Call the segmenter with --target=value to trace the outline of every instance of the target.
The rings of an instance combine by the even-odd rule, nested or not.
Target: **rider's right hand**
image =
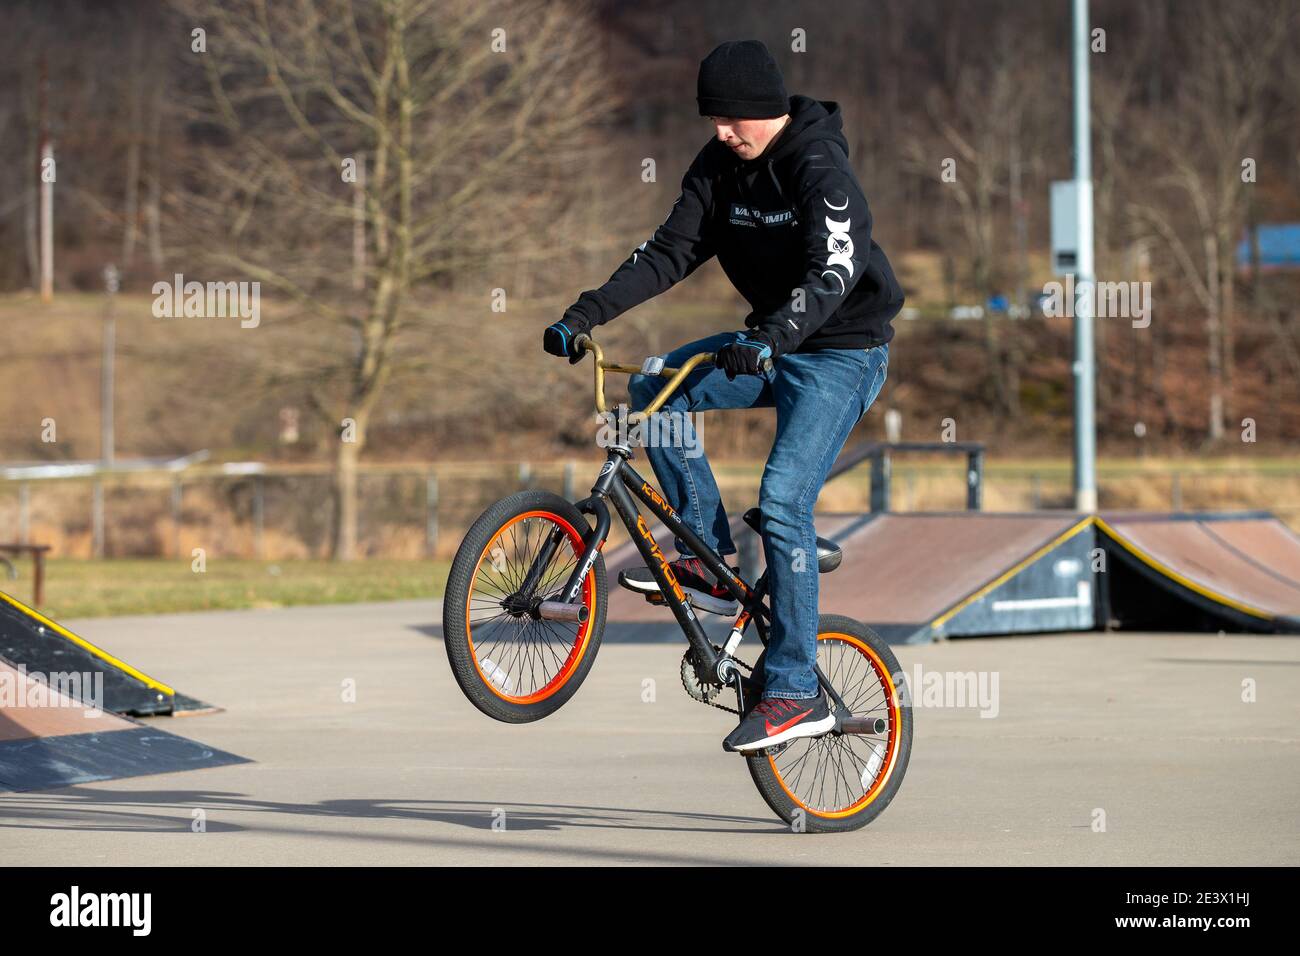
[[[543,338],[543,348],[550,354],[569,358],[570,364],[575,364],[583,357],[584,351],[576,348],[576,341],[579,336],[590,331],[591,325],[586,319],[573,310],[569,310],[561,321],[553,324],[545,330]]]

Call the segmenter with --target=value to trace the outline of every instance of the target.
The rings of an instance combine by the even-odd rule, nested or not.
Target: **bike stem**
[[[581,512],[596,515],[596,526],[583,535],[584,547],[581,557],[566,581],[556,604],[576,604],[581,586],[607,536],[610,525],[609,513],[603,502],[595,498],[589,498],[575,503]],[[518,595],[527,595],[530,599],[543,572],[549,565],[556,550],[566,537],[562,529],[556,528],[551,533],[531,565],[521,585],[514,593]]]

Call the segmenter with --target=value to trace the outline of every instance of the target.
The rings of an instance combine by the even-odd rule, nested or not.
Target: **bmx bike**
[[[451,566],[445,592],[443,618],[445,648],[458,685],[472,704],[493,719],[514,724],[539,720],[555,712],[574,696],[592,668],[606,624],[607,588],[603,548],[611,527],[610,502],[661,590],[645,598],[669,607],[689,644],[681,665],[682,685],[693,699],[741,715],[759,699],[762,657],[751,667],[736,654],[751,623],[765,650],[771,621],[765,570],[751,586],[685,524],[660,494],[631,467],[632,447],[611,444],[589,496],[573,503],[545,490],[525,490],[490,505],[469,528]],[[896,658],[885,641],[867,626],[849,617],[823,613],[818,620],[816,673],[836,719],[831,731],[743,755],[763,801],[786,823],[811,833],[858,830],[881,813],[899,789],[911,755],[912,713]],[[722,647],[709,638],[640,511],[638,502],[688,545],[736,602],[739,612]],[[709,352],[694,355],[678,368],[664,367],[662,358],[649,358],[640,366],[607,362],[600,347],[587,335],[578,337],[579,348],[594,355],[596,410],[607,413],[603,380],[606,372],[665,376],[667,382],[645,409],[628,415],[629,424],[657,412],[693,371],[714,358]],[[818,574],[835,570],[843,554],[833,541],[817,538]],[[751,507],[743,520],[757,531],[762,515]],[[736,693],[736,710],[718,700],[728,687]]]

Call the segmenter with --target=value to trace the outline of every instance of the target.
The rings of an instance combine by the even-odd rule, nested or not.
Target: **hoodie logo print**
[[[851,219],[837,220],[826,215],[825,222],[829,234],[827,239],[828,265],[842,267],[847,273],[848,278],[852,278],[854,271],[852,258],[854,247],[849,231],[851,227]],[[823,270],[822,277],[831,276],[840,282],[839,294],[843,294],[846,288],[845,277],[832,269]],[[828,198],[824,198],[824,202],[829,209],[836,212],[845,210],[848,205],[848,198],[839,206],[833,205]]]

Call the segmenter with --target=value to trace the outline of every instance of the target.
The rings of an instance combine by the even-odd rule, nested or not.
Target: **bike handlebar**
[[[585,352],[593,352],[595,368],[595,399],[597,412],[604,413],[608,411],[604,393],[604,372],[609,371],[629,374],[643,374],[667,377],[668,381],[652,401],[642,411],[630,413],[629,418],[650,415],[658,411],[691,372],[700,365],[713,362],[714,353],[703,352],[693,355],[680,367],[661,367],[656,371],[647,371],[647,364],[637,365],[607,362],[599,345],[588,335],[584,333],[575,338],[574,346]],[[764,372],[770,372],[774,366],[771,357],[762,360],[761,366]]]

